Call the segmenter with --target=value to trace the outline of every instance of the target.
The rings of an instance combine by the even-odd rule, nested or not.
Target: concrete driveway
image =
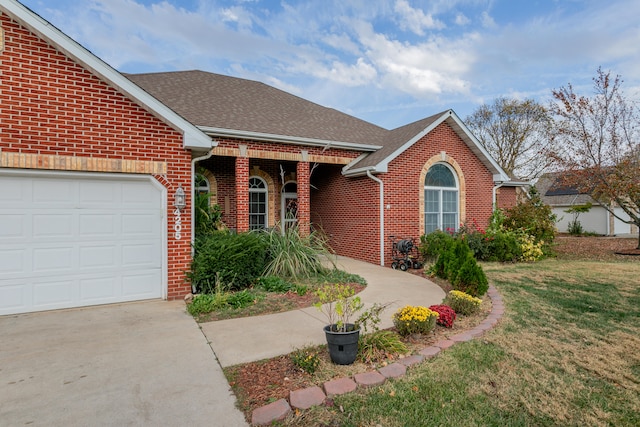
[[[247,426],[243,416],[235,407],[235,398],[207,341],[195,322],[185,311],[183,302],[149,301],[142,302],[0,317],[0,425],[69,426],[167,426],[190,425]]]

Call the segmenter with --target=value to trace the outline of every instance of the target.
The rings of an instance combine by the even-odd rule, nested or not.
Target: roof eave
[[[340,141],[327,140],[311,138],[298,137],[258,132],[229,129],[204,126],[199,126],[199,130],[212,137],[218,137],[223,138],[227,137],[272,142],[276,142],[288,144],[322,147],[327,149],[331,148],[360,151],[373,152],[383,147],[381,146],[355,143]]]
[[[375,170],[382,172],[388,170],[388,164],[400,155],[419,140],[436,128],[442,123],[447,121],[453,129],[461,138],[465,143],[492,173],[494,182],[510,182],[511,178],[506,173],[494,160],[475,137],[471,133],[453,110],[447,110],[424,129],[374,166]]]
[[[0,9],[9,16],[52,45],[56,47],[85,68],[137,103],[158,118],[173,128],[183,133],[183,148],[188,149],[207,149],[213,146],[211,139],[196,127],[159,101],[81,45],[41,17],[15,0],[5,0],[0,5]]]

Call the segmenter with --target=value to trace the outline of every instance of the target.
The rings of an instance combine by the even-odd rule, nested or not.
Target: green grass
[[[289,425],[390,426],[428,425],[445,426],[640,426],[640,265],[636,262],[611,263],[549,259],[535,264],[482,264],[487,276],[503,296],[506,307],[505,315],[497,327],[479,339],[457,345],[426,362],[409,370],[405,377],[371,389],[336,397],[333,408],[320,407],[284,422]]]

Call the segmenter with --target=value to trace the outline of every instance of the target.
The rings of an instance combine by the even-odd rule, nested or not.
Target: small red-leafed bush
[[[433,305],[428,308],[440,314],[437,320],[437,324],[443,326],[447,328],[451,328],[455,319],[456,319],[456,314],[454,310],[450,307],[446,305]]]

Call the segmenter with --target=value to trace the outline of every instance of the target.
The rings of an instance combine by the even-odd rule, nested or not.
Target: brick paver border
[[[324,383],[322,389],[315,387],[308,389],[302,389],[291,392],[290,396],[300,396],[313,393],[313,401],[319,405],[334,395],[348,393],[360,388],[382,384],[390,378],[398,378],[403,376],[406,370],[396,365],[402,364],[404,368],[414,366],[461,342],[465,342],[481,336],[495,326],[504,313],[505,307],[501,296],[495,287],[491,285],[487,293],[492,302],[492,310],[485,320],[470,330],[450,337],[450,339],[438,341],[434,345],[426,347],[416,354],[401,359],[396,363],[373,371],[357,374],[352,378],[338,378]],[[268,425],[275,421],[283,419],[291,411],[289,404],[286,400],[282,399],[271,404],[255,409],[252,415],[252,425]],[[299,404],[291,406],[307,406]]]

